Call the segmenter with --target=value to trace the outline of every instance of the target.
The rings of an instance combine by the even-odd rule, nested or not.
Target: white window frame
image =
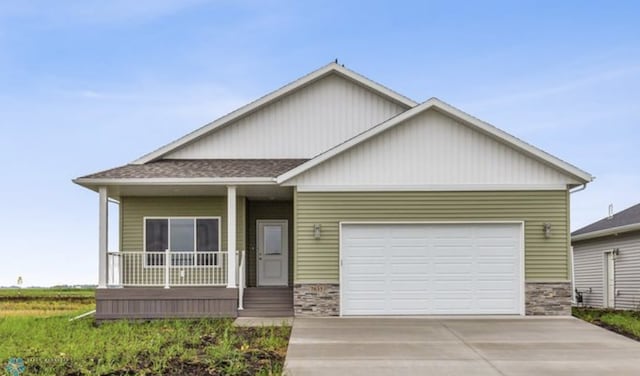
[[[194,252],[178,252],[182,254],[194,254],[194,260],[198,253],[197,249],[197,232],[196,221],[199,219],[216,219],[218,222],[218,250],[212,253],[217,253],[222,252],[222,216],[145,216],[143,219],[143,231],[142,235],[143,239],[143,250],[144,254],[147,255],[146,244],[146,230],[147,220],[154,220],[159,219],[168,221],[168,236],[167,240],[169,248],[171,244],[171,235],[170,224],[172,219],[192,219],[194,222]],[[193,265],[168,265],[171,267],[187,268],[202,267],[222,267],[218,256],[214,254],[214,261],[213,265]],[[164,268],[166,265],[147,265],[147,258],[145,255],[144,259],[144,268]],[[171,249],[168,250],[173,253]]]

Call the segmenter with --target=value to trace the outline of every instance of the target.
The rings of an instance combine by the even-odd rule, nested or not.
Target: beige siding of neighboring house
[[[605,269],[605,253],[617,248],[620,252],[615,258],[615,287],[619,294],[615,296],[615,308],[622,309],[640,309],[640,232],[632,233],[590,240],[579,241],[574,243],[574,252],[575,286],[579,291],[583,292],[584,304],[588,306],[602,307],[604,303]]]
[[[550,191],[412,192],[295,192],[294,216],[296,225],[294,268],[294,283],[339,283],[339,221],[525,221],[525,277],[528,282],[567,282],[570,277],[568,224],[568,191]],[[551,223],[552,235],[550,239],[544,238],[543,223]],[[321,225],[321,239],[313,239],[313,224]]]
[[[406,110],[406,106],[399,104],[347,79],[336,74],[331,74],[307,85],[267,106],[233,122],[204,137],[167,154],[163,158],[176,159],[223,158],[310,158],[360,133],[369,128]]]
[[[221,246],[223,251],[227,251],[227,197],[121,197],[120,202],[120,251],[143,251],[144,238],[143,240],[144,217],[199,216],[221,216]],[[237,246],[239,250],[245,249],[245,197],[237,197]]]

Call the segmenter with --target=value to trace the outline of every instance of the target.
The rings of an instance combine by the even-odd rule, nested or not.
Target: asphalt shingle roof
[[[141,164],[130,164],[81,177],[81,179],[95,179],[99,178],[114,179],[173,178],[234,178],[257,177],[276,177],[290,170],[307,161],[307,159],[212,159],[184,160],[167,159]]]
[[[584,227],[575,231],[571,234],[572,236],[579,235],[612,228],[629,225],[640,223],[640,203],[615,214],[610,218],[607,217]]]

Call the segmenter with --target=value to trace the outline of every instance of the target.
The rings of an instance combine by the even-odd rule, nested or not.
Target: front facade
[[[330,64],[125,166],[78,178],[74,182],[100,193],[100,263],[97,314],[98,318],[264,315],[294,314],[300,316],[491,314],[520,315],[568,315],[571,308],[571,263],[569,228],[570,189],[591,182],[591,175],[435,98],[419,104],[337,64]],[[109,199],[119,202],[120,251],[108,252],[106,227]]]
[[[640,309],[640,203],[578,230],[572,233],[572,239],[575,276],[574,282],[576,290],[582,297],[581,304],[593,307],[636,310]]]

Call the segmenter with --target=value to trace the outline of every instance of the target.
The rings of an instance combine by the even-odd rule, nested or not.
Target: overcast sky
[[[70,183],[72,178],[128,162],[337,58],[346,66],[418,101],[436,96],[597,176],[586,190],[572,195],[572,230],[604,217],[611,202],[617,212],[640,201],[640,135],[640,7],[636,1],[465,1],[367,2],[329,1],[187,1],[183,0],[37,1],[1,1],[0,6],[0,145],[2,205],[0,224],[1,285],[12,285],[20,275],[28,286],[67,283],[97,283],[97,194]]]

